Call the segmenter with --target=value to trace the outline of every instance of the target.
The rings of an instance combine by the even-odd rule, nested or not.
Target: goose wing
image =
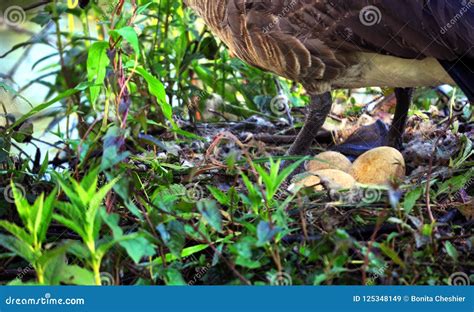
[[[254,65],[277,73],[283,76],[303,82],[308,86],[313,80],[329,81],[341,75],[349,64],[356,62],[349,56],[357,51],[380,53],[404,58],[419,59],[431,56],[440,60],[453,61],[462,57],[474,58],[474,3],[469,0],[462,1],[434,0],[296,0],[229,0],[224,4],[227,8],[223,26],[231,34],[227,39],[227,43],[239,57]]]

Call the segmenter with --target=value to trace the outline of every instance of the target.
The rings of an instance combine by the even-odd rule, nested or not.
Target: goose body
[[[399,88],[418,86],[433,86],[443,84],[454,84],[454,82],[446,71],[436,59],[429,57],[422,59],[406,59],[392,56],[373,53],[354,53],[356,64],[350,66],[340,75],[331,81],[329,86],[326,86],[328,91],[333,88],[356,88],[372,86]],[[324,89],[323,85],[318,89]]]
[[[389,87],[411,87],[436,85],[457,82],[469,97],[473,97],[474,61],[474,2],[470,0],[460,1],[438,0],[230,0],[186,0],[187,4],[203,17],[210,28],[228,47],[235,55],[250,64],[303,84],[310,93],[323,93],[335,88],[348,88],[374,86]]]
[[[250,64],[303,84],[312,98],[304,125],[288,152],[289,155],[302,155],[307,153],[312,142],[330,111],[332,103],[330,91],[334,88],[351,88],[377,86],[384,87],[394,87],[397,100],[397,107],[392,125],[386,137],[351,149],[358,152],[372,148],[377,144],[401,148],[403,134],[414,87],[457,83],[470,100],[474,103],[474,0],[183,0],[202,17],[210,28],[227,46],[233,54]]]

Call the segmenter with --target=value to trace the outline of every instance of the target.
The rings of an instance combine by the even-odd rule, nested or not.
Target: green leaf
[[[30,21],[39,25],[43,27],[44,26],[50,22],[52,18],[52,15],[49,13],[45,11],[44,12],[40,12],[33,17]]]
[[[49,152],[46,152],[44,159],[42,163],[39,171],[38,174],[40,177],[44,176],[45,173],[48,168],[50,159],[49,158]]]
[[[122,177],[116,177],[116,178],[98,190],[94,196],[91,199],[89,203],[89,207],[87,211],[86,212],[86,217],[85,219],[87,224],[91,226],[94,226],[98,215],[99,210],[100,206],[101,208],[102,202],[107,195],[109,191],[111,191],[116,182]],[[98,231],[98,229],[94,230]]]
[[[112,231],[113,237],[117,239],[122,237],[123,235],[123,231],[121,227],[119,225],[119,216],[116,214],[110,214],[103,208],[101,209],[100,210],[100,214],[102,218],[107,225]]]
[[[108,238],[101,240],[101,241],[98,245],[97,243],[96,249],[95,256],[100,259],[102,259],[109,250],[122,240],[126,240],[128,238],[125,236],[120,237],[122,238],[117,239],[113,239],[110,237],[106,237]]]
[[[139,15],[143,13],[149,6],[153,4],[153,2],[148,2],[150,3],[147,3],[143,5],[138,7],[136,11],[136,14]]]
[[[431,237],[433,232],[433,229],[435,224],[424,224],[422,228],[422,233],[424,236]]]
[[[413,190],[406,194],[404,201],[404,210],[406,214],[410,214],[410,213],[415,206],[417,201],[419,200],[423,193],[423,191],[421,188],[417,188]]]
[[[26,199],[23,195],[16,187],[13,181],[12,180],[10,184],[14,199],[16,208],[19,215],[23,223],[23,224],[30,233],[32,233],[33,228],[33,224],[31,216],[31,207]]]
[[[459,254],[457,250],[451,242],[447,241],[444,244],[447,254],[455,261],[457,261],[459,256]]]
[[[257,227],[257,235],[258,241],[257,245],[262,246],[272,241],[272,240],[275,236],[280,230],[280,228],[274,226],[272,227],[270,223],[265,221],[260,221]]]
[[[113,34],[117,34],[124,38],[132,47],[137,55],[140,53],[140,49],[138,36],[134,28],[130,26],[127,26],[122,28],[114,30],[109,33]]]
[[[262,265],[259,260],[252,260],[252,249],[256,244],[256,238],[248,236],[244,237],[237,242],[230,246],[231,250],[238,255],[236,260],[236,264],[247,268],[254,269],[261,267]]]
[[[85,222],[85,220],[82,216],[82,212],[86,209],[86,203],[83,202],[76,192],[76,191],[68,181],[63,178],[60,174],[56,173],[54,173],[54,177],[55,177],[62,191],[64,192],[71,202],[73,209],[75,209],[79,211],[77,213],[81,214],[82,221]],[[65,211],[69,213],[75,213],[70,211]],[[69,215],[66,217],[70,217],[73,215]]]
[[[82,227],[82,226],[85,222],[84,218],[79,209],[71,204],[72,203],[61,202],[57,202],[56,205],[57,209],[61,212],[61,215],[69,219],[74,222],[77,226]]]
[[[96,190],[97,189],[98,179],[100,169],[101,168],[97,167],[94,169],[90,170],[88,174],[83,177],[80,183],[81,187],[85,190],[89,196],[89,198],[92,197]]]
[[[170,104],[166,100],[166,92],[163,84],[156,78],[149,73],[142,67],[137,67],[135,71],[144,78],[148,85],[149,92],[154,96],[155,96],[162,110],[164,115],[169,121],[173,121],[172,116],[172,108]]]
[[[289,165],[284,167],[284,169],[280,172],[276,178],[275,184],[277,189],[278,189],[283,182],[289,177],[291,173],[303,163],[308,158],[304,158],[294,162]],[[277,173],[280,167],[280,161],[278,161],[271,167],[276,169],[274,169]]]
[[[62,283],[66,284],[79,285],[84,285],[86,286],[95,285],[95,282],[93,273],[86,269],[80,267],[76,265],[68,265],[63,268],[61,275],[61,279]]]
[[[144,218],[141,211],[134,202],[133,199],[134,199],[133,188],[131,185],[134,181],[127,179],[120,179],[113,187],[114,192],[122,198],[124,204],[130,212],[136,216],[142,222]],[[113,173],[106,173],[107,179],[112,181],[113,177]]]
[[[328,278],[327,274],[321,273],[323,274],[319,274],[315,276],[313,281],[313,285],[318,286],[316,285],[321,285],[322,283],[328,279]]]
[[[69,180],[70,186],[74,192],[77,196],[80,202],[81,202],[81,206],[82,206],[86,207],[88,204],[90,200],[91,196],[89,194],[82,185],[73,179],[70,178]]]
[[[205,138],[202,137],[193,133],[183,130],[178,127],[174,121],[172,122],[173,130],[173,131],[177,134],[187,138],[203,141],[205,141]]]
[[[125,249],[130,257],[134,262],[138,264],[141,259],[146,256],[153,256],[155,253],[154,247],[144,236],[137,233],[132,234],[123,236],[123,229],[119,226],[119,216],[115,214],[108,214],[105,209],[101,209],[100,212],[102,218],[112,231],[113,235],[113,240],[107,242],[99,247],[99,254],[103,255],[109,249],[114,245],[118,243]]]
[[[110,45],[106,42],[101,41],[93,43],[89,49],[88,57],[87,62],[87,73],[89,82],[94,82],[95,85],[102,85],[105,79],[106,73],[106,69],[110,62],[107,54],[107,50]],[[90,101],[92,106],[94,107],[99,96],[101,88],[101,86],[90,86]]]
[[[239,255],[236,260],[236,264],[246,268],[252,269],[256,269],[261,267],[261,263],[258,261],[243,257]]]
[[[31,263],[33,263],[36,257],[35,258],[35,253],[32,247],[19,239],[15,237],[6,235],[0,234],[0,246],[3,246],[4,248],[9,250],[22,258]]]
[[[82,261],[87,261],[91,256],[90,252],[87,246],[83,243],[78,241],[74,241],[68,248],[68,252],[76,257]]]
[[[30,231],[38,240],[40,242],[38,235],[39,232],[41,232],[42,218],[44,209],[44,194],[41,194],[36,200],[31,208],[30,216],[31,220],[32,227]]]
[[[64,245],[57,248],[48,251],[43,254],[37,262],[39,264],[41,264],[41,267],[45,268],[44,271],[45,284],[50,285],[60,285],[61,281],[62,273],[63,268],[66,266],[66,260],[65,255],[68,245]]]
[[[33,240],[31,236],[22,228],[18,226],[17,225],[4,220],[0,220],[0,227],[1,227],[20,240],[29,245],[33,245]]]
[[[137,235],[135,238],[128,240],[123,241],[119,243],[127,252],[131,259],[137,264],[138,264],[143,257],[154,256],[155,254],[155,248],[145,237]]]
[[[181,285],[187,285],[187,284],[181,274],[177,269],[171,268],[167,268],[169,269],[166,269],[164,278],[166,285],[172,285],[176,286]]]
[[[405,267],[405,264],[394,250],[388,246],[382,243],[381,245],[380,243],[380,248],[384,254],[390,258],[393,262],[397,264],[403,268]]]
[[[4,163],[10,160],[11,158],[10,154],[11,144],[11,138],[4,135],[0,136],[0,163]]]
[[[160,224],[157,228],[165,245],[169,248],[171,252],[174,256],[179,258],[181,254],[185,244],[186,234],[183,224],[176,220],[172,220],[166,224]]]
[[[454,193],[458,191],[465,186],[468,182],[470,178],[470,175],[465,175],[463,176],[457,176],[450,179],[446,181],[442,184],[439,187],[436,196],[438,196],[445,193]]]
[[[262,198],[259,192],[252,182],[250,181],[249,177],[246,176],[245,173],[241,172],[242,181],[243,181],[248,191],[248,201],[245,196],[241,195],[244,199],[245,203],[251,205],[252,209],[255,214],[258,214],[259,207],[261,206],[261,200]]]
[[[269,172],[263,167],[259,165],[255,165],[255,168],[259,174],[265,185],[266,189],[266,195],[268,202],[272,199],[278,190],[280,186],[296,168],[300,166],[302,162],[308,158],[301,159],[287,166],[279,173],[281,161],[279,160],[275,162],[270,157],[270,168]]]
[[[80,215],[80,216],[83,220],[80,220],[84,222],[83,213],[82,212],[86,209],[86,205],[77,194],[73,187],[57,173],[53,174],[61,189],[64,192],[71,202],[71,206],[72,210],[76,210],[76,212],[69,211],[63,211],[66,213],[74,213]],[[72,217],[72,215],[67,215],[67,217]],[[59,208],[63,208],[62,206],[58,205]]]
[[[87,241],[87,237],[86,233],[82,230],[81,224],[76,224],[77,221],[73,221],[66,218],[58,214],[53,214],[53,219],[62,224],[79,235],[84,240],[82,241]]]
[[[105,171],[122,162],[128,157],[130,156],[130,152],[122,150],[123,139],[126,135],[126,131],[116,126],[111,126],[107,131],[107,132],[103,138],[103,153],[100,168],[101,171]]]
[[[197,203],[197,207],[199,211],[207,222],[209,223],[209,225],[219,232],[222,230],[222,217],[220,212],[215,201],[211,200],[202,200]]]
[[[227,194],[217,188],[213,186],[208,185],[207,187],[208,189],[216,200],[221,204],[225,206],[227,206],[230,204],[230,200],[227,195]]]
[[[38,286],[39,284],[37,282],[33,281],[22,282],[20,279],[16,278],[15,279],[11,281],[6,284],[8,286]]]
[[[187,257],[196,253],[198,253],[208,248],[210,246],[206,244],[199,244],[194,246],[188,247],[183,249],[179,257],[174,256],[172,253],[167,253],[165,256],[166,262],[170,262],[178,259]],[[158,257],[152,261],[153,266],[154,265],[160,265],[164,262],[162,257]]]
[[[53,205],[56,198],[57,190],[58,189],[54,189],[50,194],[44,201],[41,206],[43,208],[37,210],[35,225],[35,231],[39,242],[43,243],[46,238],[46,234],[51,222],[53,211]],[[40,199],[43,200],[42,196],[40,196]]]

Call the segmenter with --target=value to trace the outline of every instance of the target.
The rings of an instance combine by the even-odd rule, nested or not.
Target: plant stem
[[[36,271],[38,284],[43,285],[45,284],[44,275],[44,270],[42,266],[41,265],[37,265],[35,269]]]
[[[101,286],[102,284],[101,280],[100,265],[100,261],[94,260],[93,261],[92,265],[93,269],[94,279],[95,283],[97,286]]]

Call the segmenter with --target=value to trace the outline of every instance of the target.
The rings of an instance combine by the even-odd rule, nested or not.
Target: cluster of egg
[[[314,187],[318,191],[322,191],[325,187],[333,190],[344,189],[350,189],[354,187],[358,184],[369,185],[386,185],[393,181],[404,179],[406,172],[404,159],[401,153],[396,149],[389,147],[379,147],[366,152],[357,158],[353,163],[345,156],[340,153],[330,151],[321,153],[312,160],[307,162],[305,166],[306,172],[303,179],[297,179],[296,186]]]

